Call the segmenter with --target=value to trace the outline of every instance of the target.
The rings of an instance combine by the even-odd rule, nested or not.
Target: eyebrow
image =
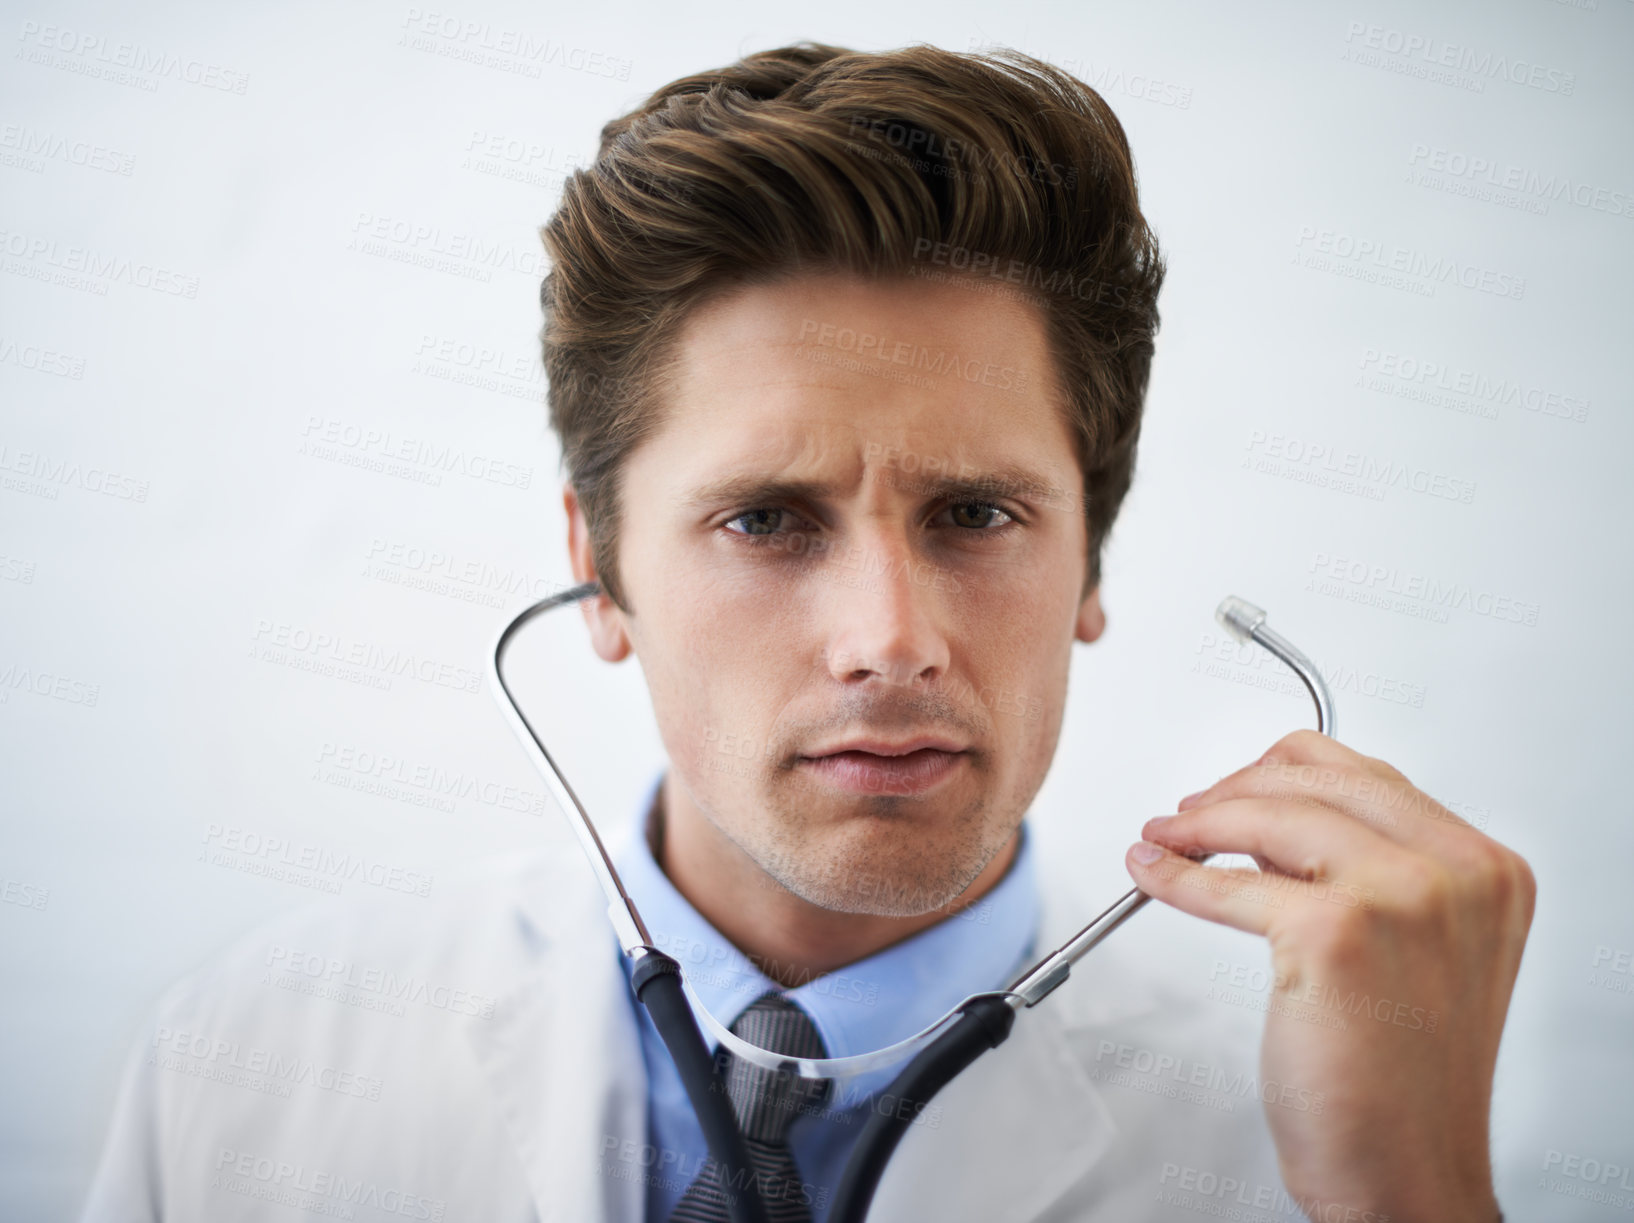
[[[891,485],[938,498],[978,500],[998,496],[1064,496],[1067,492],[1023,465],[1002,464],[978,471],[966,471],[958,475],[903,470],[899,467],[888,469]],[[691,510],[719,504],[741,505],[791,500],[819,501],[833,496],[834,486],[822,481],[769,477],[750,474],[735,474],[704,484],[682,498],[681,508]]]

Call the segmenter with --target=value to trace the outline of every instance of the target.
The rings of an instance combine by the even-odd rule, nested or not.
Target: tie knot
[[[766,1142],[780,1142],[796,1117],[818,1105],[826,1097],[832,1080],[801,1078],[790,1064],[775,1070],[756,1066],[728,1053],[724,1053],[727,1090],[746,1137]],[[764,1049],[794,1057],[814,1059],[826,1057],[824,1045],[812,1019],[797,1004],[779,993],[769,992],[750,1005],[729,1028],[736,1035]]]

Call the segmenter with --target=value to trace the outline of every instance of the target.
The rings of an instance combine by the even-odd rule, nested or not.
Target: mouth
[[[944,783],[966,764],[969,752],[962,746],[948,739],[923,738],[900,743],[857,740],[820,753],[800,758],[799,766],[833,787],[853,793],[875,795],[912,795],[923,794]]]

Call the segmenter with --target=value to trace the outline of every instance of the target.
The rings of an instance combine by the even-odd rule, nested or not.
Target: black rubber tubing
[[[990,1049],[998,1047],[1008,1038],[1015,1019],[1015,1011],[1002,995],[982,995],[964,1006],[960,1019],[919,1053],[886,1089],[885,1095],[898,1099],[899,1105],[889,1110],[873,1109],[845,1166],[829,1219],[829,1223],[865,1223],[875,1189],[902,1136],[939,1090]]]
[[[722,1186],[732,1223],[768,1223],[756,1176],[720,1070],[702,1036],[681,986],[680,966],[672,957],[657,952],[638,958],[632,971],[631,986],[649,1013],[678,1070],[691,1103],[702,1128],[710,1154],[724,1172]],[[731,1187],[742,1187],[743,1191],[734,1193]]]

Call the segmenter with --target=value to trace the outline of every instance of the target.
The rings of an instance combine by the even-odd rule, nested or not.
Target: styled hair
[[[932,275],[1027,296],[1042,305],[1054,371],[1076,440],[1089,542],[1085,594],[1099,583],[1102,546],[1131,481],[1165,270],[1156,241],[1139,209],[1135,170],[1123,128],[1101,95],[1068,73],[1016,50],[961,54],[925,45],[868,53],[808,42],[747,56],[732,65],[675,80],[602,130],[597,159],[568,178],[558,207],[540,231],[551,265],[541,287],[542,343],[551,424],[560,438],[564,466],[585,514],[592,555],[602,586],[620,608],[631,611],[618,577],[619,479],[625,460],[661,419],[664,378],[684,319],[705,299],[736,287],[813,273],[846,272],[876,278]]]

